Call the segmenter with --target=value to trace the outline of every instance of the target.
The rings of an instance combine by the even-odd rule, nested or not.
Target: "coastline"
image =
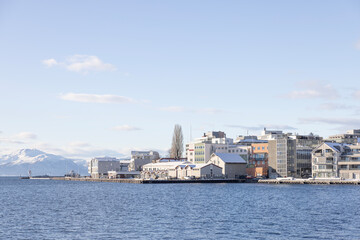
[[[84,178],[60,177],[51,177],[50,180],[76,181],[99,182],[127,183],[140,184],[169,184],[180,183],[184,184],[188,183],[248,183],[271,184],[302,184],[319,185],[317,184],[324,185],[360,185],[360,180],[351,180],[329,179],[302,179],[288,180],[266,179],[255,180],[253,179],[202,179],[182,180],[178,179],[170,180],[159,180],[137,179],[106,179]]]

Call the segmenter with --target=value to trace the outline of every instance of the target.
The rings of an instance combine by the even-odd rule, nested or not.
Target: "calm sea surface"
[[[360,239],[360,186],[314,185],[273,185],[251,184],[176,184],[152,185],[58,181],[46,180],[21,180],[17,178],[0,178],[0,239],[198,239]]]

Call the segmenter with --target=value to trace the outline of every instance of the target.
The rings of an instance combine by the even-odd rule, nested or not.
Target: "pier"
[[[146,179],[133,179],[129,178],[129,179],[125,178],[121,179],[112,179],[90,178],[84,178],[62,177],[54,177],[50,179],[53,180],[58,180],[73,181],[77,181],[98,182],[103,182],[124,183],[145,184],[158,184],[179,183],[243,183],[247,181],[244,179],[197,179],[183,180],[179,179],[169,180],[160,180],[156,179],[152,180]]]
[[[259,182],[257,183],[270,184],[328,184],[326,185],[333,184],[339,184],[354,185],[358,185],[360,184],[360,180],[351,180],[331,179],[298,179],[290,180],[280,179],[282,180],[274,179],[261,179],[257,181]]]

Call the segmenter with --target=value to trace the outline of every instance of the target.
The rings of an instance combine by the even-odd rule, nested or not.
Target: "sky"
[[[186,1],[127,0],[119,1],[8,1],[0,0],[0,153],[4,154],[23,148],[36,148],[44,151],[69,157],[87,159],[104,155],[118,157],[129,156],[131,150],[157,150],[164,154],[170,149],[174,124],[182,125],[185,143],[209,131],[224,131],[228,137],[235,138],[239,135],[258,135],[263,128],[273,129],[302,134],[314,133],[324,137],[360,127],[360,1],[329,0],[307,1],[266,0],[248,1],[214,1],[208,0]]]

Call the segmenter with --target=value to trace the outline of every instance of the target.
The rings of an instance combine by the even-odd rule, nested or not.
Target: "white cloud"
[[[338,110],[349,109],[352,107],[344,104],[334,103],[324,103],[319,106],[319,109],[326,110]]]
[[[56,147],[52,145],[45,143],[38,143],[34,148],[40,149],[45,152],[63,156],[71,158],[78,158],[90,160],[91,158],[98,157],[108,156],[113,157],[124,157],[125,155],[119,151],[111,149],[103,148],[91,145],[90,143],[82,142],[72,142],[60,147]]]
[[[202,114],[216,114],[223,113],[224,111],[224,110],[213,108],[208,108],[190,109],[186,109],[185,107],[179,106],[170,106],[168,107],[160,108],[161,111],[172,112],[186,112]]]
[[[160,108],[160,110],[168,112],[184,112],[185,110],[185,108],[180,106],[170,106],[168,107]]]
[[[360,40],[355,44],[355,48],[359,50],[360,50]]]
[[[54,66],[58,64],[56,60],[54,59],[45,59],[47,60],[43,60],[42,63],[48,67],[50,67]]]
[[[142,130],[142,129],[137,127],[126,125],[120,125],[122,126],[117,126],[113,128],[113,130],[120,131],[135,131]]]
[[[353,97],[360,100],[360,90],[356,90],[353,94]]]
[[[224,125],[227,127],[234,128],[238,128],[248,130],[259,131],[264,129],[265,128],[269,129],[282,130],[296,130],[297,128],[287,125],[268,124],[263,124],[265,125],[250,126],[238,125]]]
[[[68,58],[66,68],[70,71],[80,72],[97,71],[113,71],[117,69],[111,64],[107,63],[103,63],[97,56],[81,55],[75,55]]]
[[[204,114],[218,114],[224,112],[224,110],[212,108],[204,108],[196,110],[197,113]]]
[[[15,136],[16,138],[21,139],[36,139],[37,137],[37,135],[33,133],[29,132],[21,132],[16,135]]]
[[[132,103],[136,102],[132,99],[127,97],[122,96],[105,94],[106,95],[94,94],[90,94],[72,93],[68,93],[66,94],[60,95],[60,98],[64,100],[71,101],[89,103]]]
[[[339,97],[339,95],[336,89],[330,84],[324,83],[326,82],[316,81],[303,81],[297,83],[297,87],[302,89],[300,90],[295,90],[285,95],[286,98],[297,99],[312,99],[316,98],[331,99],[335,99]]]
[[[79,54],[68,57],[65,62],[57,62],[54,58],[43,60],[43,64],[49,67],[52,67],[58,65],[66,68],[67,70],[76,72],[81,73],[87,73],[91,71],[114,71],[117,69],[114,65],[107,63],[102,62],[97,56],[83,55],[77,55]]]
[[[316,124],[314,123],[322,124],[337,125],[342,127],[338,129],[346,129],[359,128],[360,124],[360,119],[356,118],[331,118],[317,117],[314,117],[310,118],[299,118],[299,123],[302,124]]]

